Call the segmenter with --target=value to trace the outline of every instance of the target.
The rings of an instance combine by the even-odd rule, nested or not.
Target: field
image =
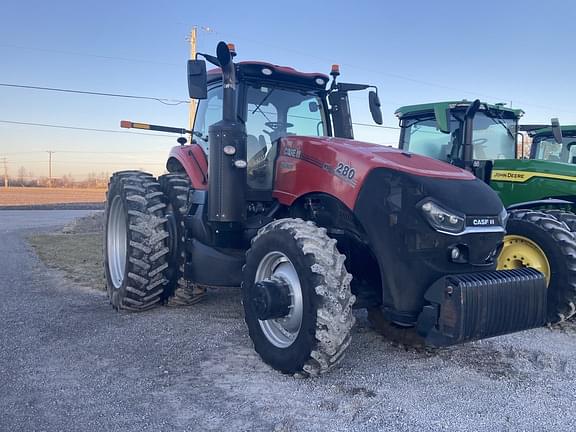
[[[42,205],[82,203],[101,203],[105,201],[105,189],[84,189],[62,188],[32,188],[11,187],[9,188],[0,188],[0,206],[19,206]]]

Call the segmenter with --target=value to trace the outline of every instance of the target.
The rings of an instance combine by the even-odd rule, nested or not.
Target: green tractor
[[[576,125],[572,125],[560,126],[557,119],[552,119],[552,127],[547,127],[543,125],[533,126],[521,126],[520,128],[528,133],[532,139],[530,154],[530,159],[533,160],[564,163],[576,165]],[[573,182],[576,171],[572,169],[569,174]]]
[[[545,275],[548,285],[548,322],[553,323],[563,321],[576,313],[576,217],[576,165],[567,163],[569,157],[576,149],[569,146],[576,138],[569,139],[558,154],[566,157],[565,162],[537,156],[549,153],[543,150],[550,140],[558,141],[558,126],[534,131],[533,159],[527,160],[517,148],[519,129],[518,122],[523,114],[522,110],[509,108],[501,104],[490,105],[477,100],[473,102],[463,101],[432,103],[400,107],[396,112],[401,128],[399,148],[408,152],[428,156],[465,168],[490,185],[499,195],[509,212],[507,232],[498,261],[498,269],[535,268]]]

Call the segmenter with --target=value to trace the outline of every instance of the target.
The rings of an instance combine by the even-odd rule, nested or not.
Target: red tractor
[[[207,72],[205,60],[191,60],[188,64],[189,97],[200,100],[189,146],[182,137],[179,146],[172,150],[166,166],[168,173],[158,179],[138,171],[117,172],[110,180],[106,213],[105,264],[110,301],[115,308],[140,311],[168,301],[192,303],[203,296],[207,286],[241,286],[246,323],[255,349],[266,363],[285,373],[321,374],[339,363],[349,343],[355,319],[351,308],[368,308],[399,328],[412,327],[429,345],[444,346],[513,332],[544,325],[546,318],[546,287],[543,275],[532,268],[496,272],[496,261],[505,231],[506,212],[494,190],[468,172],[445,163],[392,148],[354,141],[347,92],[375,87],[337,82],[338,70],[332,69],[332,80],[325,74],[299,72],[293,69],[260,62],[235,62],[227,44],[219,43],[216,56],[199,54],[218,68]],[[369,92],[370,111],[378,124],[382,121],[377,91]]]

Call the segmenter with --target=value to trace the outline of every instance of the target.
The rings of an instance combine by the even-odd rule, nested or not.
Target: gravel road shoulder
[[[576,327],[571,323],[552,329],[545,328],[431,352],[407,348],[385,340],[370,328],[362,311],[358,311],[352,344],[341,367],[320,378],[300,380],[280,374],[263,364],[254,352],[244,324],[239,289],[211,289],[206,302],[186,308],[160,308],[140,314],[114,313],[102,291],[82,288],[59,271],[48,270],[18,233],[13,233],[0,246],[0,254],[11,253],[4,266],[0,289],[9,301],[0,303],[0,408],[0,430],[74,430],[149,431],[170,430],[330,431],[414,430],[487,431],[516,430],[572,430],[576,428],[576,404],[573,390],[576,383]]]

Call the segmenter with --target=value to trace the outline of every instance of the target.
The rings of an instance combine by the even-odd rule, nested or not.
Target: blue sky
[[[199,50],[212,52],[220,39],[236,43],[239,60],[263,60],[307,71],[328,72],[332,63],[341,63],[343,81],[371,83],[379,86],[385,125],[396,126],[393,110],[402,105],[440,100],[478,97],[489,102],[506,102],[526,110],[525,122],[545,122],[557,115],[563,124],[576,123],[575,58],[572,54],[576,24],[576,4],[564,1],[415,1],[407,2],[371,1],[338,2],[297,0],[289,2],[253,1],[236,2],[148,1],[22,1],[5,1],[0,11],[0,82],[150,96],[181,100],[187,97],[185,69],[189,48],[186,38],[193,25],[210,26],[212,33],[199,32]],[[161,174],[165,157],[176,137],[114,133],[98,133],[0,123],[0,157],[7,157],[11,175],[22,165],[37,175],[47,175],[47,150],[54,150],[54,175],[72,174],[78,179],[87,173],[139,167]],[[122,119],[187,127],[187,105],[167,106],[157,102],[44,92],[0,87],[0,120],[53,124],[117,130]],[[398,140],[396,130],[356,127],[356,138],[390,145]],[[364,93],[352,97],[354,122],[371,122]]]

